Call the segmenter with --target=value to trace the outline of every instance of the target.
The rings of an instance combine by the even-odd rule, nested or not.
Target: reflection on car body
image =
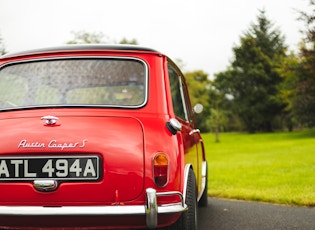
[[[207,165],[202,137],[196,126],[184,76],[173,62],[166,56],[152,49],[137,46],[117,45],[71,45],[4,55],[0,59],[0,124],[3,130],[0,134],[0,228],[25,229],[47,228],[122,229],[160,228],[167,229],[197,229],[197,205],[207,206]]]

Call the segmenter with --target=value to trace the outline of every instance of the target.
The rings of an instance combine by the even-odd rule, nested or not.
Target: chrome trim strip
[[[201,176],[202,176],[201,186],[201,190],[198,196],[198,201],[199,201],[205,189],[206,183],[207,176],[206,178],[207,172],[207,162],[205,161],[203,161],[202,164]]]
[[[183,200],[183,196],[180,192],[174,191],[157,193],[155,189],[151,188],[146,189],[147,199],[147,204],[143,206],[144,205],[135,205],[91,206],[70,206],[54,207],[32,206],[0,206],[0,216],[68,216],[105,216],[142,215],[146,215],[147,227],[150,228],[156,228],[158,225],[157,218],[158,214],[179,213],[187,211],[187,206]],[[158,206],[157,203],[157,196],[172,196],[177,195],[181,198],[181,202],[178,203],[166,204]]]
[[[170,191],[172,192],[166,192],[156,193],[157,196],[165,196],[176,195],[180,197],[181,201],[181,203],[182,207],[186,207],[184,201],[183,193],[182,195],[180,192],[174,191],[175,192]]]
[[[187,121],[189,121],[189,117],[187,109],[188,108],[184,105],[187,105],[187,101],[185,97],[183,86],[183,82],[182,77],[179,73],[178,75],[179,81],[179,85],[181,97],[183,101],[183,108],[185,115],[186,122]]]
[[[200,130],[198,129],[194,129],[190,131],[189,134],[190,135],[192,135],[196,133],[200,133]]]
[[[120,205],[116,206],[72,206],[54,207],[32,206],[0,206],[0,215],[3,216],[48,216],[52,215],[61,216],[99,216],[132,215],[142,215],[146,214],[145,207],[141,205]],[[158,214],[176,213],[180,213],[186,211],[187,207],[183,207],[181,203],[174,203],[176,204],[158,206]]]
[[[85,216],[96,215],[94,216],[103,215],[126,215],[145,214],[144,206],[137,206],[70,206],[54,207],[32,206],[0,206],[0,215],[15,216],[47,216],[51,215],[60,216],[67,216],[71,215],[76,216]]]

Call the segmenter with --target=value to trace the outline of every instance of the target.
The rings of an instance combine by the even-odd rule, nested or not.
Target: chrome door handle
[[[194,129],[190,131],[189,134],[190,135],[197,133],[200,133],[200,130],[198,129]]]

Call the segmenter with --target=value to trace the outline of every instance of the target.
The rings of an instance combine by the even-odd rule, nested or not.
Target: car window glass
[[[181,81],[183,94],[185,105],[186,110],[185,108],[185,110],[187,115],[187,119],[190,123],[193,127],[194,126],[193,121],[194,123],[193,114],[193,113],[190,102],[190,98],[189,98],[187,86],[184,83],[184,81],[181,77],[182,80]]]
[[[143,61],[136,59],[113,58],[93,59],[78,59],[67,59],[45,60],[13,64],[5,67],[0,70],[0,109],[19,107],[54,105],[92,105],[107,106],[130,107],[138,107],[144,105],[147,99],[147,68]]]
[[[175,115],[181,118],[186,120],[186,118],[185,105],[183,100],[182,89],[181,90],[182,85],[179,75],[178,75],[176,70],[170,65],[168,65],[168,70],[170,83],[172,98],[173,107]]]

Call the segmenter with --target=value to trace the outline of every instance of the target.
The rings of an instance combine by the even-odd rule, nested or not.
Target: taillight
[[[158,153],[154,156],[153,161],[153,173],[155,184],[160,187],[162,187],[166,185],[168,181],[168,177],[169,163],[167,155],[164,153]]]

